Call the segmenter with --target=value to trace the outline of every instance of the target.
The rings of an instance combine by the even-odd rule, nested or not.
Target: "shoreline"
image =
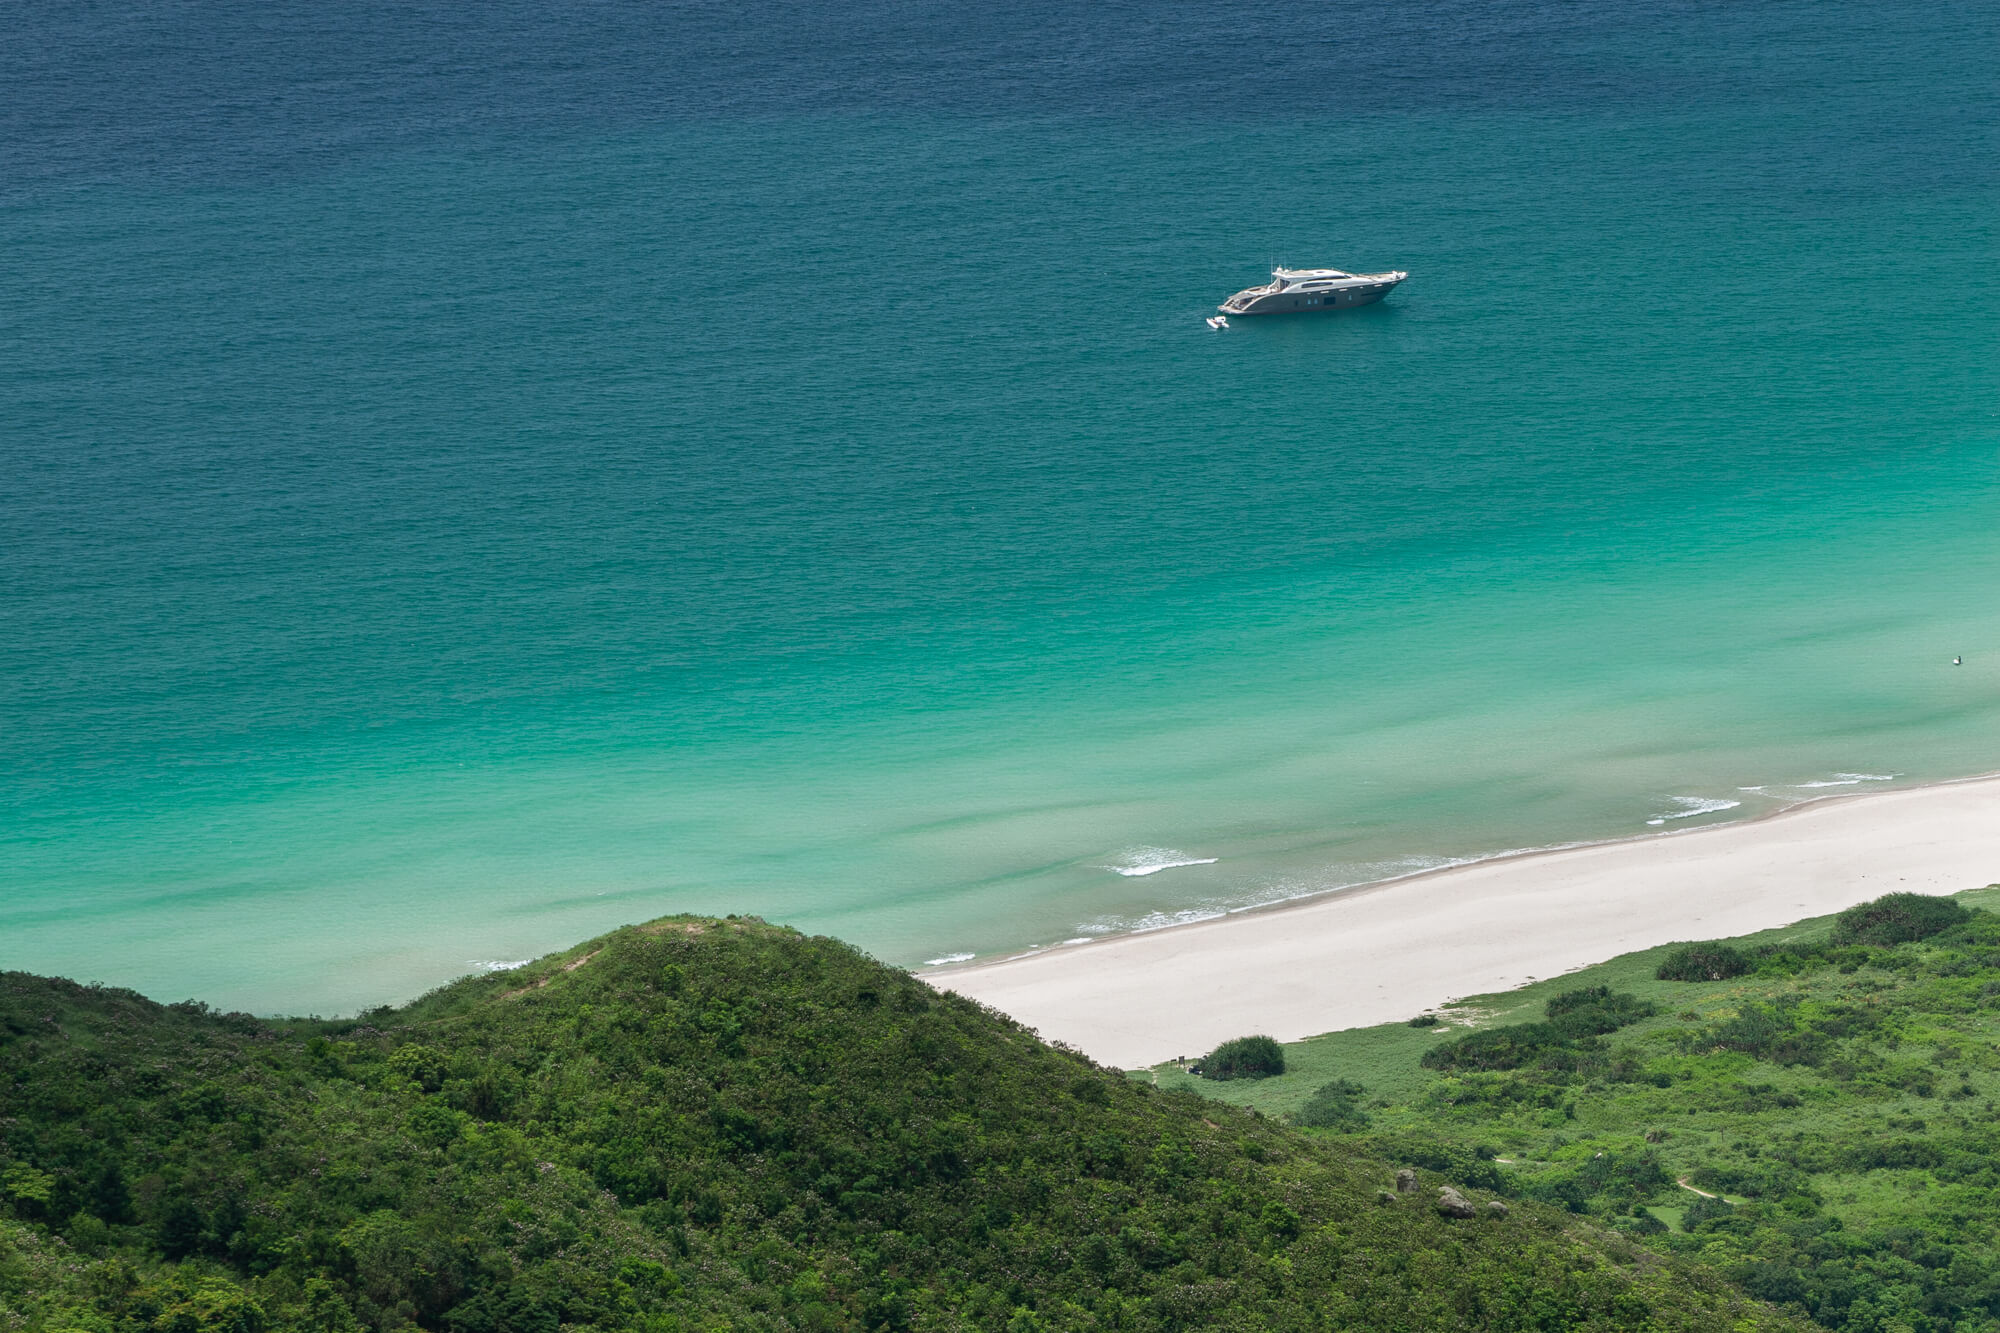
[[[979,1000],[1108,1064],[1132,1069],[1203,1051],[1230,1037],[1261,1031],[1285,1041],[1408,1017],[1463,996],[1499,991],[1667,942],[1750,933],[1833,912],[1897,889],[1950,893],[2000,881],[2000,773],[1901,788],[1828,794],[1742,820],[1603,841],[1526,850],[1232,911],[1225,915],[915,973],[928,984]]]

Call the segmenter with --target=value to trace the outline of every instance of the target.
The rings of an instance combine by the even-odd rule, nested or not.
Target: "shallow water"
[[[2000,432],[1995,429],[1995,34],[1974,6],[1553,7],[1328,10],[1304,28],[1247,12],[1033,10],[969,19],[888,3],[836,24],[793,9],[603,7],[568,20],[501,5],[476,30],[445,7],[71,10],[31,4],[0,73],[0,482],[0,962],[265,1010],[349,1010],[670,910],[753,912],[847,938],[901,964],[1089,937],[1515,848],[1735,819],[1814,795],[1991,770],[2000,715]],[[1346,315],[1204,327],[1211,305],[1276,260],[1412,271],[1387,304]],[[1299,32],[1295,65],[1272,78],[1269,31]]]

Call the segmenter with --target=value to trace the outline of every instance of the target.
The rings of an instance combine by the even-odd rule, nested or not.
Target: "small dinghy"
[[[1208,317],[1205,321],[1208,326],[1212,329],[1227,329],[1229,326],[1226,318],[1221,315]]]

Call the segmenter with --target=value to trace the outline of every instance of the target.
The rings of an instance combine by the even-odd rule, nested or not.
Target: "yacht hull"
[[[1239,293],[1217,308],[1228,315],[1316,313],[1355,308],[1379,302],[1404,279],[1398,278],[1378,280],[1352,286],[1312,292],[1280,291],[1275,293],[1254,289]]]

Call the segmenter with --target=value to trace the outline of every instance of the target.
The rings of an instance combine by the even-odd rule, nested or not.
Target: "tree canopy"
[[[1785,1329],[1797,1326],[1695,1264],[1662,1260],[1552,1208],[1526,1205],[1502,1220],[1443,1218],[1420,1197],[1381,1203],[1391,1165],[1264,1117],[1130,1079],[843,946],[747,920],[671,919],[623,930],[509,973],[469,978],[404,1007],[341,1022],[269,1021],[16,973],[0,975],[0,1326],[28,1333],[396,1333],[675,1333],[679,1330],[1396,1329]]]

